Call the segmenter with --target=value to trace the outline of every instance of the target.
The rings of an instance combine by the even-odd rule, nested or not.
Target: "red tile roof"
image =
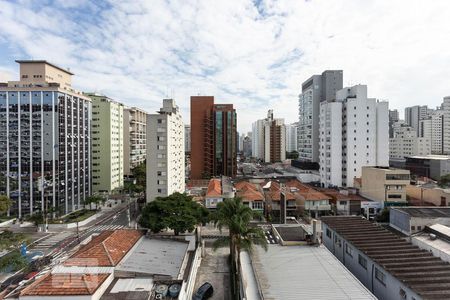
[[[264,197],[261,192],[254,190],[250,188],[246,188],[242,191],[237,193],[237,196],[242,198],[243,201],[263,201],[264,199]]]
[[[20,296],[69,296],[88,295],[92,295],[102,284],[106,280],[110,274],[53,274],[49,273],[36,281],[24,289],[20,294]]]
[[[209,182],[207,191],[206,196],[207,197],[221,197],[222,195],[221,179],[211,179]]]
[[[87,244],[82,247],[63,264],[67,266],[116,266],[140,238],[142,236],[142,232],[135,230],[125,230],[105,231],[95,237]]]
[[[245,181],[241,181],[235,184],[235,186],[236,190],[238,191],[250,189],[257,190],[257,186],[249,182]]]

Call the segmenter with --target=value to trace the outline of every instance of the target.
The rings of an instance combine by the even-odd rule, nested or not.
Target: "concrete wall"
[[[450,199],[450,193],[449,193],[442,189],[436,188],[422,188],[418,186],[411,185],[407,185],[406,188],[406,192],[407,196],[412,197],[410,198],[422,199],[422,192],[423,194],[423,200],[427,202],[432,203],[437,206],[441,206],[441,197],[445,197],[445,205],[449,207]]]

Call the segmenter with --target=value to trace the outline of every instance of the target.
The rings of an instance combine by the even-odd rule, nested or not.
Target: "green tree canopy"
[[[136,180],[136,185],[143,187],[146,185],[146,162],[144,161],[145,162],[135,167],[131,170],[131,172],[133,176]]]
[[[0,214],[2,214],[6,213],[11,206],[12,205],[12,201],[5,195],[0,195]]]
[[[89,205],[91,210],[92,210],[92,204],[96,204],[98,207],[98,204],[102,203],[106,200],[101,196],[97,195],[92,195],[86,198],[84,203],[85,205]]]
[[[15,272],[23,268],[27,267],[28,263],[26,259],[22,256],[18,250],[15,250],[11,252],[0,258],[0,271],[5,272]]]
[[[438,181],[439,186],[444,187],[448,187],[450,184],[450,174],[447,174],[440,177],[439,182]]]
[[[141,216],[138,222],[140,226],[150,229],[152,232],[157,233],[167,228],[173,229],[176,235],[187,231],[190,232],[194,230],[196,225],[202,223],[207,223],[209,214],[208,209],[193,201],[191,196],[179,193],[175,193],[167,197],[159,197],[149,203],[143,208]]]

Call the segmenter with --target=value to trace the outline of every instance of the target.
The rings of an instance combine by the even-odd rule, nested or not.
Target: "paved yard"
[[[195,292],[200,285],[207,281],[207,282],[211,283],[214,289],[214,295],[209,299],[213,300],[217,300],[230,299],[229,294],[229,289],[230,281],[228,261],[229,251],[229,247],[220,248],[215,251],[210,247],[207,246],[205,250],[206,250],[206,254],[202,261],[197,275],[195,287]]]

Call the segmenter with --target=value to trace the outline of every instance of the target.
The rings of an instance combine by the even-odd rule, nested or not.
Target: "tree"
[[[258,245],[267,250],[267,242],[263,230],[258,227],[250,227],[250,221],[254,218],[255,214],[251,208],[243,204],[240,198],[236,197],[233,199],[227,199],[218,204],[216,212],[213,217],[215,224],[220,231],[225,227],[229,229],[229,236],[217,239],[214,243],[214,248],[216,249],[222,246],[229,245],[230,249],[231,267],[231,273],[233,285],[233,293],[235,298],[238,298],[240,287],[239,279],[240,261],[240,251],[243,250],[252,251],[253,245]]]
[[[11,206],[12,205],[12,201],[5,195],[0,195],[0,214],[3,214],[7,212]]]
[[[138,222],[140,226],[151,230],[152,232],[157,233],[167,228],[173,229],[175,234],[178,235],[187,231],[191,232],[195,229],[195,225],[202,223],[207,223],[209,214],[208,209],[193,201],[191,196],[179,193],[175,193],[167,197],[158,197],[153,201],[149,203],[143,208],[141,216]]]
[[[99,203],[104,203],[104,198],[98,195],[93,195],[88,197],[87,197],[84,203],[85,205],[89,205],[90,206],[90,210],[92,210],[92,204],[96,204],[96,206],[97,208]]]
[[[146,186],[146,161],[143,161],[145,162],[135,167],[131,170],[131,172],[133,176],[136,180],[136,185],[140,185],[142,187]]]
[[[27,260],[22,256],[18,250],[15,250],[11,252],[0,258],[0,271],[5,272],[15,272],[26,267],[28,264]]]
[[[450,174],[446,174],[446,175],[441,176],[438,183],[440,187],[448,187],[450,184]]]
[[[300,154],[296,151],[292,151],[290,152],[286,152],[286,158],[289,159],[297,159],[299,155]]]

